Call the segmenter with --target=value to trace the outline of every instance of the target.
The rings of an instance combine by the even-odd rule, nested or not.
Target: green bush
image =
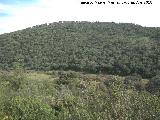
[[[148,91],[152,93],[160,96],[160,75],[158,75],[154,77],[149,81],[147,88]]]
[[[25,97],[27,98],[17,97],[19,96],[15,97],[11,99],[4,103],[3,108],[3,113],[10,118],[12,118],[14,120],[54,120],[54,113],[51,108],[51,107],[39,100],[34,98],[29,98]]]
[[[138,90],[139,90],[139,91],[144,89],[142,85],[141,84],[142,77],[139,75],[134,75],[130,76],[126,76],[124,80],[125,87],[128,89],[131,88]]]

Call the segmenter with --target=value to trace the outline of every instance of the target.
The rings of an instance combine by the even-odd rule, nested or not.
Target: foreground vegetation
[[[87,74],[70,71],[52,71],[42,72],[26,71],[20,68],[17,68],[13,71],[7,72],[5,71],[1,71],[0,78],[0,119],[3,120],[158,120],[160,117],[160,100],[157,94],[153,94],[147,90],[149,82],[148,80],[143,79],[136,75],[132,76],[123,77],[110,75],[94,74]]]

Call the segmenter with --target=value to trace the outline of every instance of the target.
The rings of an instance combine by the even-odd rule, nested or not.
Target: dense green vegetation
[[[145,85],[144,83],[145,80],[137,78],[134,76],[123,77],[110,75],[83,74],[81,73],[70,71],[67,72],[63,71],[51,71],[43,72],[25,71],[19,68],[9,72],[2,71],[0,75],[0,119],[3,120],[158,120],[160,117],[160,100],[158,96],[150,93],[145,90],[147,87],[148,81]],[[130,81],[130,80],[134,78],[140,82],[140,86],[145,89],[135,89],[134,84],[127,85],[126,80]],[[126,87],[126,85],[129,86],[131,87]]]
[[[0,35],[0,120],[160,120],[160,64],[160,28],[143,27],[135,24],[98,22],[57,22],[49,24],[45,24],[10,33]]]
[[[68,70],[85,71],[95,73],[103,73],[123,75],[130,75],[136,73],[140,75],[145,78],[150,78],[156,76],[160,71],[160,28],[155,28],[143,27],[138,25],[121,23],[119,24],[115,23],[99,22],[56,22],[49,24],[45,24],[22,30],[7,34],[0,35],[0,68],[4,69],[8,69],[12,67],[12,63],[16,61],[17,59],[23,63],[27,69],[42,70],[55,70],[57,69]]]

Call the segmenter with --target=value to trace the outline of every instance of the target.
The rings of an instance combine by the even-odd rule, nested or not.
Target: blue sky
[[[0,12],[0,17],[5,17],[9,16],[9,13],[5,12]]]
[[[9,8],[15,7],[22,6],[20,7],[25,6],[33,4],[35,4],[39,1],[37,0],[0,0],[0,19],[2,17],[7,17],[11,15],[12,11],[10,11],[6,9],[5,10],[5,6],[11,7]],[[2,9],[1,7],[2,5],[3,7]]]
[[[160,11],[160,0],[152,0],[153,4],[151,5],[81,5],[80,2],[83,1],[96,1],[94,0],[0,0],[0,34],[14,31],[41,24],[46,23],[51,23],[57,21],[97,21],[114,22],[133,23],[138,24],[143,26],[160,27],[160,16],[158,12]],[[127,0],[130,1],[138,1],[136,0]],[[104,0],[96,0],[99,1],[106,1]],[[115,0],[118,1],[125,1],[123,0]],[[145,0],[140,0],[143,1]]]
[[[22,4],[20,5],[25,4],[31,4],[37,2],[37,0],[0,0],[0,3],[3,4],[7,4],[11,5]]]

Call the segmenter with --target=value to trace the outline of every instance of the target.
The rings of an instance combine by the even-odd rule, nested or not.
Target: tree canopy
[[[157,75],[160,71],[160,28],[144,27],[138,25],[127,23],[101,22],[73,21],[61,21],[48,24],[44,24],[25,29],[10,33],[0,35],[0,69],[9,69],[13,67],[13,63],[17,61],[22,62],[27,69],[42,70],[55,70],[57,69],[66,70],[85,71],[95,73],[102,73],[124,75],[129,75],[134,73],[142,75],[142,77],[146,78],[150,78]]]

